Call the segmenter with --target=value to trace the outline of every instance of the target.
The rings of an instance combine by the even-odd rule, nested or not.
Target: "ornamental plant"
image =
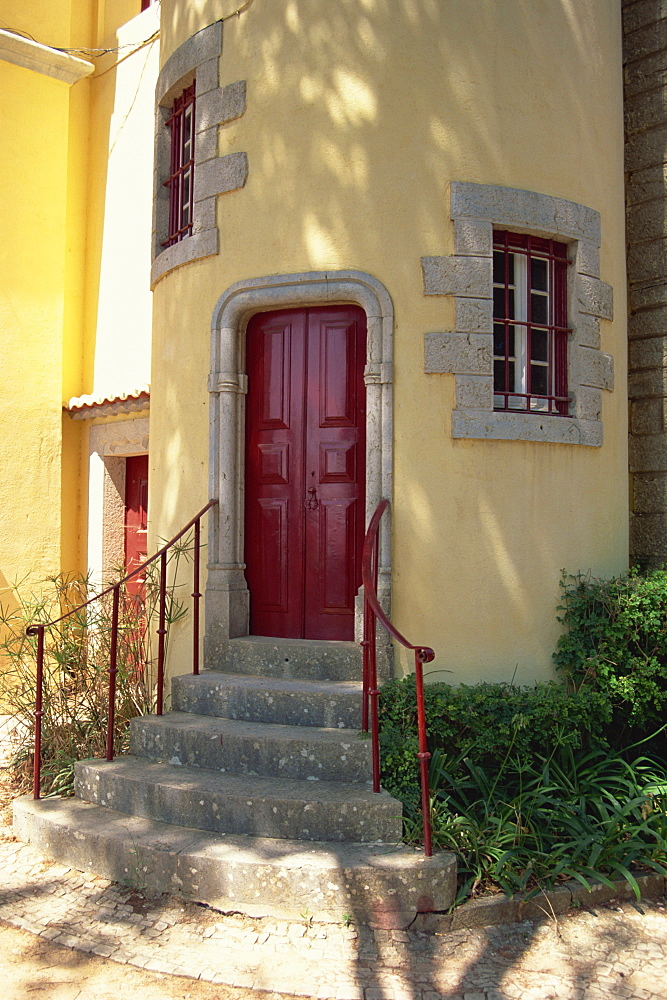
[[[622,576],[606,580],[579,575],[563,577],[559,620],[565,627],[553,657],[570,691],[600,693],[608,702],[612,716],[612,724],[607,733],[615,746],[662,727],[667,707],[667,571],[653,570],[642,574],[634,570]]]
[[[442,684],[426,686],[426,707],[429,731],[432,830],[435,847],[452,850],[458,858],[459,888],[455,905],[476,894],[499,892],[533,894],[572,879],[588,886],[594,879],[609,884],[615,879],[626,879],[638,896],[637,873],[647,871],[667,872],[667,780],[664,761],[641,753],[639,747],[626,747],[623,752],[610,748],[607,736],[614,712],[606,694],[584,685],[578,691],[554,682],[526,688],[504,683],[454,687]],[[422,835],[417,768],[416,712],[413,677],[385,684],[380,698],[383,786],[403,802],[406,840],[420,843]]]
[[[108,709],[108,678],[112,615],[112,594],[106,595],[45,631],[45,648],[42,727],[42,795],[73,794],[74,763],[82,758],[105,756]],[[13,589],[12,607],[0,607],[0,700],[14,717],[13,755],[9,769],[18,792],[28,791],[32,786],[35,694],[36,636],[26,636],[28,626],[52,620],[95,595],[89,578],[60,575],[50,578],[40,593],[23,594],[20,586]],[[120,599],[114,731],[114,753],[128,752],[130,718],[153,711],[155,700],[155,669],[157,661],[156,627],[159,597],[159,582],[156,564],[147,567],[141,598],[123,591]],[[174,553],[167,592],[166,620],[167,628],[184,617],[187,611],[177,596],[177,569],[180,558],[188,555],[187,543]]]

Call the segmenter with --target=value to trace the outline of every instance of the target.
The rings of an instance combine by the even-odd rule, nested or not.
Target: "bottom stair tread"
[[[446,851],[429,858],[407,847],[294,841],[259,837],[216,834],[127,814],[72,798],[35,801],[26,797],[14,801],[14,828],[18,837],[48,856],[85,872],[92,872],[138,888],[178,893],[226,912],[236,910],[252,916],[272,915],[297,918],[305,913],[317,921],[336,921],[351,918],[377,926],[407,926],[417,913],[448,909],[456,892],[456,863],[454,855]]]

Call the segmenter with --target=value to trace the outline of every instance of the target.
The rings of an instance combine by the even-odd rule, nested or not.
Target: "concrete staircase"
[[[371,741],[360,736],[361,665],[359,648],[351,643],[329,643],[247,637],[232,641],[225,670],[173,679],[171,713],[132,720],[130,754],[109,762],[89,759],[76,765],[76,798],[16,801],[13,823],[18,836],[46,854],[83,871],[92,871],[139,888],[179,893],[222,910],[318,921],[352,920],[382,927],[407,927],[418,912],[448,909],[455,894],[456,866],[454,855],[443,852],[429,859],[401,844],[401,804],[387,794],[371,792]]]

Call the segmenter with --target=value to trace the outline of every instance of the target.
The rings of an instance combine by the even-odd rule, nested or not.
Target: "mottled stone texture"
[[[630,501],[630,559],[645,565],[657,565],[667,561],[667,422],[664,415],[667,402],[667,282],[666,277],[667,137],[667,4],[662,0],[623,0],[627,198],[627,236],[629,311]]]
[[[142,883],[156,892],[168,891],[226,911],[291,919],[309,912],[309,923],[351,920],[384,928],[405,929],[422,913],[448,911],[456,893],[457,863],[454,855],[444,850],[429,858],[402,844],[402,804],[385,791],[372,792],[372,745],[359,732],[362,699],[361,664],[353,644],[295,640],[261,640],[249,637],[228,642],[230,673],[215,671],[175,679],[172,702],[181,710],[133,719],[130,752],[110,761],[78,761],[73,800],[22,800],[16,811],[16,829],[38,849],[73,866],[122,881],[141,870]],[[357,670],[355,680],[342,679],[352,668],[355,651]]]

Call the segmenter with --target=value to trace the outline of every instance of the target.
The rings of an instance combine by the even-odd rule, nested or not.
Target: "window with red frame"
[[[568,415],[567,375],[568,336],[567,319],[567,246],[552,240],[494,230],[493,242],[494,409]]]
[[[195,81],[175,101],[170,115],[166,123],[171,133],[171,148],[170,177],[164,182],[169,191],[169,223],[168,236],[161,246],[168,247],[191,235],[193,219],[195,97]]]

